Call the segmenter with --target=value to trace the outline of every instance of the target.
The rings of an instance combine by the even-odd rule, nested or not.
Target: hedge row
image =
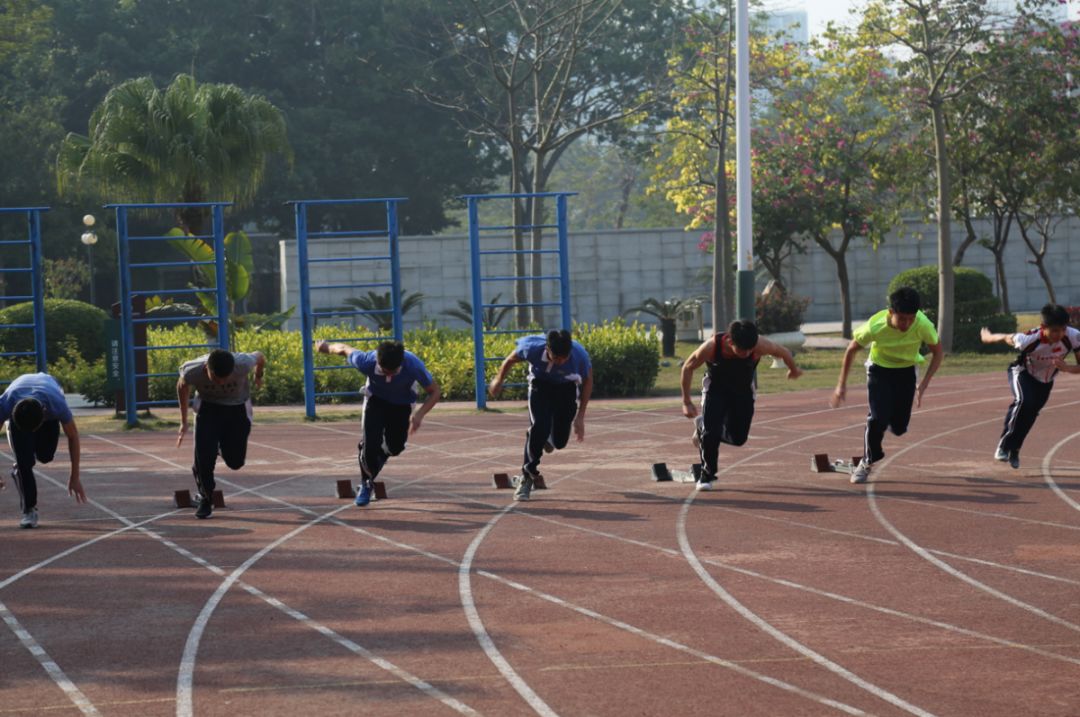
[[[594,395],[600,397],[643,395],[653,387],[658,371],[658,342],[656,336],[638,324],[628,325],[619,320],[601,325],[576,325],[574,335],[590,353],[594,367]],[[442,328],[426,328],[407,332],[404,337],[406,348],[419,356],[439,383],[445,400],[475,400],[473,343],[471,331]],[[245,352],[260,351],[266,356],[267,366],[263,387],[255,394],[255,401],[266,404],[298,404],[304,401],[302,344],[299,332],[258,332],[240,329],[234,333],[234,349]],[[342,357],[316,353],[315,366],[346,368],[316,371],[316,392],[321,393],[356,391],[364,384],[364,377],[345,363]],[[149,329],[148,338],[151,345],[203,344],[205,338],[197,327],[180,326],[169,329]],[[193,356],[190,350],[169,349],[150,352],[149,373],[176,373],[179,365]],[[485,353],[489,356],[507,356],[513,349],[515,338],[510,335],[497,335],[486,338]],[[151,379],[151,400],[167,400],[175,395],[175,380],[171,376]],[[334,327],[321,327],[314,332],[317,339],[341,338],[344,330]],[[515,366],[506,383],[523,383],[524,366]],[[504,398],[524,397],[524,387],[507,387]],[[494,378],[499,362],[489,362],[486,368],[486,382]]]

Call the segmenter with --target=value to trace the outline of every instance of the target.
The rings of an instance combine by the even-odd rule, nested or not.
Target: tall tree
[[[222,200],[245,204],[251,202],[263,180],[269,157],[276,154],[291,157],[283,114],[263,97],[246,94],[236,86],[197,82],[188,75],[180,75],[162,91],[147,77],[126,81],[110,91],[91,117],[88,135],[68,134],[57,157],[57,180],[61,194],[82,192],[122,200],[195,203]],[[187,207],[177,213],[178,224],[189,234],[202,234],[205,211]]]
[[[469,135],[501,147],[510,162],[510,192],[545,193],[553,169],[570,145],[586,135],[610,135],[624,130],[623,120],[636,115],[655,101],[652,92],[664,75],[664,55],[680,13],[679,3],[657,3],[639,0],[453,0],[453,21],[444,24],[435,37],[419,38],[430,58],[429,70],[416,85],[416,91],[434,105],[452,112]],[[542,197],[527,204],[513,202],[513,225],[529,227],[530,275],[540,276],[546,207]],[[542,282],[529,281],[528,304],[543,302]],[[527,303],[524,282],[515,283],[515,303]],[[533,305],[530,320],[544,324],[543,307]],[[514,231],[514,249],[524,250],[524,237]],[[521,253],[515,275],[526,275]]]

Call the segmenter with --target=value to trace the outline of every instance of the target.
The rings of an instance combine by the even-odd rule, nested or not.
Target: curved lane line
[[[1063,439],[1053,446],[1044,458],[1042,462],[1041,468],[1044,480],[1059,498],[1076,510],[1080,511],[1080,504],[1065,493],[1053,478],[1050,470],[1051,460],[1058,450],[1066,444],[1080,436],[1080,431]]]

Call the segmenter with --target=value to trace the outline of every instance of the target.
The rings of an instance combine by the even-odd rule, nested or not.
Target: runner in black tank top
[[[696,486],[700,489],[710,489],[717,476],[719,447],[721,443],[740,446],[746,442],[754,412],[756,366],[763,355],[779,357],[788,366],[788,379],[798,378],[802,371],[795,364],[790,351],[758,335],[756,325],[751,322],[735,321],[723,332],[705,342],[683,363],[682,375],[683,414],[689,418],[697,418],[697,411],[690,396],[690,386],[695,370],[703,364],[708,366],[702,385],[702,401],[701,418],[696,421],[694,441],[699,446],[702,474]]]

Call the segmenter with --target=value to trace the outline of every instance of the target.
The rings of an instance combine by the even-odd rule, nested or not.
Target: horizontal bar
[[[137,378],[145,378],[168,377],[177,377],[178,374],[174,372],[165,372],[163,373],[136,373],[135,376]]]
[[[11,245],[30,244],[33,243],[29,240],[0,240],[0,245]]]
[[[484,304],[481,304],[481,308],[506,308],[529,307],[556,306],[561,306],[563,302],[535,302],[533,303]]]
[[[203,288],[183,289],[165,289],[157,290],[135,291],[129,292],[133,296],[140,296],[166,294],[192,294],[213,292],[217,291],[216,287],[201,287]]]
[[[32,268],[28,267],[26,268],[0,268],[0,272],[9,273],[27,273],[32,271]]]
[[[355,368],[350,364],[343,364],[341,365],[317,366],[313,366],[313,371],[322,371],[335,370],[348,369]]]
[[[0,207],[0,213],[16,213],[34,211],[50,211],[50,207]]]
[[[516,280],[527,281],[554,280],[562,279],[560,275],[546,275],[544,276],[525,276],[521,277],[507,276],[483,277],[479,278],[481,282],[490,281],[518,281]]]
[[[0,324],[0,329],[14,329],[35,328],[35,323],[22,323],[20,324]]]
[[[130,241],[164,241],[193,239],[214,241],[215,235],[187,235],[165,236],[129,236],[126,238]]]
[[[192,266],[215,265],[215,261],[211,260],[209,261],[188,261],[168,262],[146,263],[135,263],[129,264],[130,268],[148,268],[157,267],[180,266]]]
[[[172,400],[170,401],[137,401],[135,404],[136,408],[142,407],[161,406],[177,406],[179,405],[177,400]]]
[[[165,208],[208,207],[222,206],[225,207],[232,206],[234,202],[179,202],[177,203],[133,203],[129,204],[121,203],[109,204],[103,205],[103,208]]]
[[[558,228],[559,225],[555,224],[544,224],[538,225],[526,224],[524,225],[504,225],[500,226],[492,225],[488,226],[482,225],[478,225],[477,228],[480,231],[503,231],[517,229],[551,228]]]
[[[383,336],[358,337],[333,338],[327,339],[319,339],[329,342],[327,343],[338,342],[366,342],[386,340],[392,340],[393,336]]]
[[[141,350],[148,351],[174,349],[201,348],[218,348],[218,344],[197,344],[193,345],[169,345],[165,346],[137,345],[133,346],[133,350]]]
[[[511,254],[555,254],[559,253],[559,249],[543,249],[539,250],[484,250],[477,252],[482,255]]]
[[[313,395],[317,397],[322,396],[358,396],[363,395],[361,391],[328,392],[320,393],[316,393]]]
[[[370,257],[343,257],[321,258],[309,259],[307,263],[327,263],[334,262],[357,261],[374,261],[381,260],[388,261],[392,258],[389,256],[372,256]]]
[[[168,323],[188,321],[211,320],[220,320],[219,315],[207,316],[198,315],[198,316],[161,317],[135,319],[131,319],[133,324],[139,324],[163,322]]]
[[[8,302],[13,301],[27,301],[36,298],[32,295],[25,295],[23,296],[15,295],[12,296],[0,296],[0,301],[4,301]]]
[[[355,288],[391,287],[393,282],[376,282],[374,283],[344,284],[334,285],[327,285],[309,286],[309,291],[314,290],[327,290],[332,289]]]
[[[320,205],[343,204],[359,204],[385,202],[401,202],[408,201],[408,197],[389,197],[387,198],[364,198],[342,199],[295,200],[290,200],[285,202],[285,204],[300,205]]]
[[[28,351],[26,352],[6,352],[0,353],[0,357],[28,356],[33,356],[37,353],[33,351]]]
[[[491,335],[514,334],[527,334],[536,333],[535,330],[522,329],[520,330],[486,330],[482,331],[482,335]]]
[[[388,237],[388,230],[357,230],[355,231],[336,231],[308,232],[307,238],[346,238],[357,237],[380,236]]]
[[[342,310],[342,311],[313,312],[309,315],[313,317],[334,316],[355,316],[370,313],[365,310],[358,310],[346,311]]]
[[[543,197],[576,196],[578,192],[543,192],[541,193],[519,193],[497,194],[472,194],[458,195],[462,199],[499,199],[520,198]]]

